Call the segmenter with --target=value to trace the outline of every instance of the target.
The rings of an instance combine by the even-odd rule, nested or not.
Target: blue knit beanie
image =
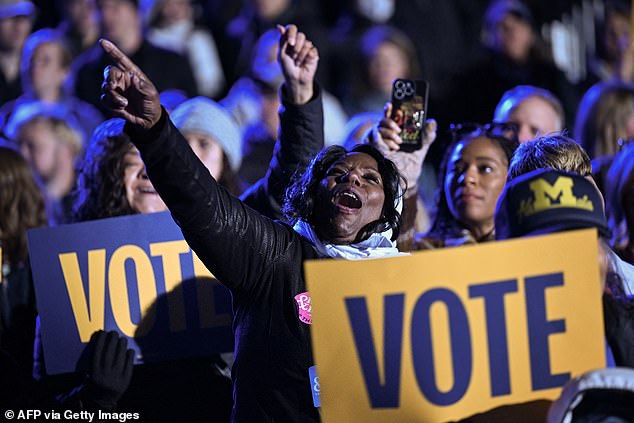
[[[182,103],[171,112],[170,117],[177,128],[182,132],[195,132],[204,134],[211,137],[220,144],[228,159],[231,167],[235,172],[239,169],[242,158],[242,142],[239,128],[229,113],[219,104],[205,97],[199,96],[186,101]]]
[[[30,1],[26,0],[0,0],[0,19],[5,19],[17,16],[28,16],[33,18],[35,13],[35,8],[34,4]]]

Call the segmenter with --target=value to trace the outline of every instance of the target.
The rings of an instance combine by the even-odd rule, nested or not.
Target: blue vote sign
[[[191,250],[168,212],[120,217],[28,231],[28,239],[47,373],[54,374],[74,371],[82,366],[82,353],[93,332],[100,330],[114,330],[128,338],[129,346],[135,350],[135,363],[153,362],[186,357],[233,351],[231,300],[230,292],[218,282]]]

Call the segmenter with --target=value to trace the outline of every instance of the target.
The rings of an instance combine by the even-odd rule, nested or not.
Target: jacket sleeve
[[[282,105],[279,112],[280,120],[279,138],[275,145],[272,159],[266,175],[242,195],[241,199],[248,205],[273,219],[283,220],[281,209],[287,187],[290,185],[293,175],[297,170],[307,167],[311,160],[324,147],[324,128],[322,98],[319,85],[315,84],[313,97],[308,103],[301,105],[293,104],[288,98],[284,84],[281,91]]]
[[[148,132],[137,132],[135,127],[127,123],[126,130],[141,153],[149,177],[155,188],[167,205],[188,243],[206,266],[223,284],[233,291],[252,290],[265,269],[287,254],[294,240],[298,240],[299,236],[287,226],[274,222],[251,209],[220,186],[190,148],[186,141],[167,116],[167,112],[163,110],[161,120]]]

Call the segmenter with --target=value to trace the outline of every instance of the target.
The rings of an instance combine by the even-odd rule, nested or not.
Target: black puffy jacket
[[[160,121],[148,133],[137,132],[131,124],[125,128],[140,151],[151,181],[169,208],[175,220],[179,224],[188,243],[213,274],[232,292],[236,357],[232,372],[234,399],[233,422],[319,422],[319,411],[313,406],[308,367],[313,365],[309,330],[310,325],[302,322],[295,297],[307,291],[303,275],[303,260],[319,258],[312,245],[289,226],[263,216],[232,196],[212,178],[205,166],[200,162],[164,111]],[[307,120],[321,117],[321,102],[318,96],[303,107],[284,104],[282,124],[280,136],[301,140],[303,136],[315,138],[316,126]]]

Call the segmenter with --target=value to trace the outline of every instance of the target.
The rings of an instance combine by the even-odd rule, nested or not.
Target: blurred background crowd
[[[600,126],[620,127],[610,136],[625,140],[634,135],[634,122],[628,127],[632,89],[628,85],[634,77],[634,52],[630,45],[630,2],[623,0],[493,1],[484,0],[412,1],[376,0],[244,0],[240,1],[154,0],[76,0],[34,1],[0,0],[0,137],[10,145],[18,146],[33,168],[53,203],[50,216],[54,222],[68,222],[71,204],[67,196],[75,186],[75,171],[95,127],[110,117],[99,103],[103,69],[108,63],[95,42],[102,36],[112,40],[140,66],[156,84],[169,111],[191,97],[204,96],[218,102],[236,126],[236,138],[222,144],[237,194],[265,174],[277,134],[279,101],[277,93],[283,79],[276,57],[277,33],[272,30],[275,24],[296,23],[319,48],[320,62],[317,79],[324,90],[326,144],[352,145],[381,117],[384,104],[390,99],[392,81],[396,78],[421,78],[430,82],[429,116],[439,121],[439,137],[426,160],[420,192],[427,205],[432,205],[436,173],[449,140],[446,129],[455,122],[487,122],[507,118],[519,97],[534,97],[514,113],[526,115],[519,136],[527,140],[539,132],[564,129],[585,147],[592,159],[616,151],[590,138],[605,130]],[[522,84],[545,89],[552,99],[537,98],[529,92],[511,93],[501,102],[504,93]],[[622,123],[613,122],[617,108]],[[610,86],[596,83],[610,81]]]

